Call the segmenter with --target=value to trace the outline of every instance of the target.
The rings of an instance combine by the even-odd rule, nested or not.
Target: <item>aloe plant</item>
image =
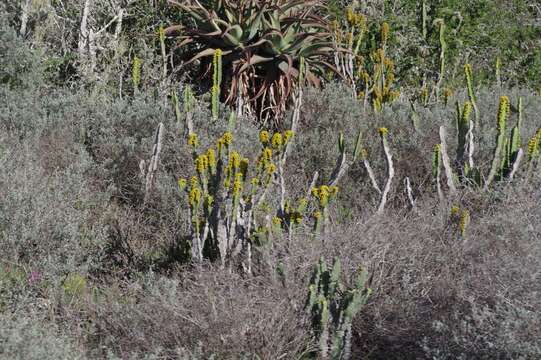
[[[200,59],[204,66],[203,74],[208,74],[212,65],[210,60],[219,48],[222,55],[224,79],[220,86],[221,90],[221,99],[228,105],[235,105],[239,97],[243,97],[246,111],[255,115],[264,122],[272,117],[281,120],[294,89],[299,85],[297,80],[300,76],[301,59],[304,59],[304,83],[320,86],[320,76],[329,70],[339,71],[326,60],[336,49],[332,40],[329,23],[327,19],[318,15],[318,10],[323,6],[320,0],[305,1],[283,0],[242,0],[238,1],[228,0],[213,1],[207,8],[196,0],[188,0],[183,2],[169,1],[174,5],[186,12],[193,21],[193,26],[176,25],[168,27],[164,32],[169,36],[176,36],[182,46],[192,43],[195,47],[195,51],[187,51],[184,56],[186,65]]]

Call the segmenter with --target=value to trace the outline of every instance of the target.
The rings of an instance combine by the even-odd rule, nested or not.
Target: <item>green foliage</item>
[[[322,4],[318,1],[301,1],[281,0],[274,3],[262,3],[254,0],[239,2],[227,0],[210,3],[207,7],[195,1],[175,4],[189,14],[194,24],[178,25],[172,26],[165,30],[167,35],[178,37],[182,44],[194,43],[199,46],[194,53],[188,51],[185,55],[188,64],[197,60],[202,60],[207,68],[213,64],[205,59],[213,56],[218,49],[221,51],[224,67],[224,78],[221,84],[222,97],[228,105],[235,105],[240,95],[245,101],[245,110],[257,116],[263,121],[281,121],[288,103],[298,82],[301,58],[305,61],[305,81],[319,86],[321,76],[331,65],[325,60],[334,49],[327,20],[316,13]]]
[[[351,355],[351,343],[352,329],[351,325],[354,317],[363,307],[371,294],[371,289],[367,287],[367,271],[359,268],[353,287],[345,288],[341,281],[341,264],[339,259],[335,259],[331,270],[327,269],[326,260],[322,257],[314,269],[309,287],[306,309],[311,315],[313,331],[319,342],[319,358],[337,360],[341,359],[348,360]]]

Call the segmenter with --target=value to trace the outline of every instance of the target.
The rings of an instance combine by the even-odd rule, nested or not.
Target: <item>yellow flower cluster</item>
[[[243,177],[241,173],[236,173],[235,176],[235,180],[233,184],[233,195],[236,196],[240,195],[242,193],[243,185]]]
[[[389,38],[390,28],[389,24],[387,22],[383,22],[382,26],[381,27],[381,40],[383,44],[385,44]]]
[[[385,127],[380,127],[378,130],[379,134],[384,137],[385,136],[388,134],[388,129]]]
[[[461,236],[464,236],[466,232],[466,230],[470,222],[470,212],[466,209],[464,209],[461,214],[460,216],[459,223],[459,229]]]
[[[226,146],[230,146],[231,145],[233,140],[233,136],[231,132],[225,132],[222,137],[223,141]]]
[[[275,148],[279,148],[283,145],[283,141],[282,134],[280,133],[275,133],[272,138],[272,146]]]
[[[456,224],[459,232],[462,237],[465,236],[466,231],[471,219],[470,212],[468,209],[463,209],[459,206],[455,204],[451,207],[450,211],[451,219],[452,223]]]
[[[290,216],[291,222],[298,225],[301,224],[303,217],[299,212],[292,212]]]
[[[290,139],[294,136],[294,131],[290,130],[286,130],[288,131],[285,131],[284,136],[284,142],[287,143],[288,143]]]
[[[445,88],[443,92],[444,102],[447,104],[449,100],[453,95],[453,91],[449,88]]]
[[[331,199],[335,198],[338,192],[338,187],[336,186],[331,186],[323,185],[319,187],[320,188],[316,187],[312,188],[311,193],[311,194],[319,200],[319,203],[322,208],[326,207]]]
[[[188,145],[189,145],[195,148],[198,146],[198,138],[196,134],[194,133],[190,133],[188,137]]]
[[[233,151],[230,153],[228,165],[233,169],[239,169],[240,167],[241,162],[241,158],[240,154],[236,151]]]
[[[349,6],[346,10],[346,19],[349,25],[353,27],[358,27],[362,29],[366,29],[366,18],[363,14],[357,13],[350,7]]]
[[[468,101],[464,103],[464,104],[462,116],[462,120],[463,122],[467,122],[469,119],[473,110],[473,106],[471,102]]]
[[[209,148],[207,151],[206,155],[208,160],[208,164],[209,166],[212,170],[215,168],[216,164],[216,156],[215,152],[213,148]]]
[[[264,146],[268,144],[270,139],[269,132],[265,130],[262,130],[259,134],[259,139],[260,141]]]
[[[270,164],[267,164],[266,169],[268,175],[272,175],[276,170],[276,165],[272,163],[268,163]]]
[[[527,150],[528,157],[530,160],[538,156],[540,152],[541,138],[541,128],[539,128],[539,129],[533,137],[528,141]]]
[[[510,110],[510,102],[508,97],[506,96],[501,96],[498,111],[498,115],[497,119],[498,123],[498,129],[499,131],[503,131],[505,130],[507,118],[509,114]]]
[[[201,190],[198,185],[197,180],[197,179],[192,178],[192,184],[191,188],[189,192],[189,203],[193,210],[199,206],[201,197]]]
[[[294,135],[294,131],[290,130],[285,131],[283,134],[278,132],[273,134],[272,138],[267,130],[262,130],[259,134],[259,139],[262,145],[265,147],[269,146],[269,144],[276,149],[280,149],[283,145],[287,144]]]
[[[274,216],[272,219],[272,224],[276,226],[280,226],[282,222],[282,219],[278,218],[280,217]]]
[[[180,190],[182,191],[186,188],[187,184],[187,180],[182,178],[181,178],[179,179],[178,180],[178,185]]]
[[[196,158],[195,163],[196,171],[201,175],[208,169],[209,165],[209,160],[207,156],[208,155],[201,154],[203,155],[200,155]]]

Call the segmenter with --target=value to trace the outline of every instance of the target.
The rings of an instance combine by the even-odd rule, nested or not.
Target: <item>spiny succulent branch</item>
[[[380,202],[378,207],[377,214],[383,214],[387,199],[390,190],[393,178],[395,173],[393,163],[392,156],[388,142],[387,138],[388,130],[387,128],[380,128],[379,131],[382,145],[385,155],[387,170],[387,178],[381,195]]]
[[[485,184],[485,189],[487,189],[501,169],[502,159],[503,153],[505,149],[507,119],[509,115],[510,108],[510,104],[508,96],[501,96],[500,99],[497,117],[497,129],[496,146],[494,150],[493,158],[491,168]]]
[[[449,158],[447,150],[446,137],[446,131],[444,126],[442,125],[439,130],[440,140],[441,160],[446,176],[447,182],[447,186],[450,192],[453,196],[456,192],[456,187],[454,181],[454,177]]]
[[[331,269],[328,268],[325,260],[322,256],[314,269],[308,289],[308,294],[306,304],[306,311],[311,315],[313,333],[319,345],[318,357],[322,359],[347,360],[351,358],[351,351],[352,321],[354,317],[366,303],[372,291],[367,285],[369,275],[365,269],[359,269],[353,286],[348,288],[341,282],[341,264],[338,258],[335,258]]]
[[[159,123],[155,133],[152,154],[148,164],[143,160],[139,163],[141,175],[145,180],[145,193],[144,202],[146,203],[148,200],[155,182],[156,173],[158,168],[159,158],[161,152],[163,135],[164,131],[164,127],[163,123]]]
[[[441,186],[441,169],[442,165],[441,148],[441,144],[437,144],[434,148],[432,159],[432,175],[435,181],[438,195],[441,202],[444,198]]]
[[[471,65],[469,64],[465,64],[464,66],[464,70],[466,81],[469,100],[471,103],[474,109],[476,122],[479,123],[480,119],[480,116],[476,100],[476,98],[474,90],[474,85],[473,70]]]

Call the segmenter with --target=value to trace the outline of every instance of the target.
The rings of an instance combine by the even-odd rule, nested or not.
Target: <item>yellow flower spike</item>
[[[178,179],[178,184],[179,188],[181,191],[185,189],[187,185],[187,180],[183,178],[179,178],[181,179]]]
[[[330,190],[328,186],[324,185],[322,185],[319,189],[319,194],[320,206],[322,207],[326,207],[328,204],[330,194]]]
[[[364,83],[367,84],[370,82],[370,76],[367,71],[363,71],[361,75],[362,78]]]
[[[233,137],[232,133],[228,131],[224,133],[222,138],[224,143],[226,146],[230,146],[231,145],[233,141]]]
[[[263,150],[262,155],[262,157],[264,161],[264,162],[273,160],[272,159],[272,149],[271,149],[267,147]]]
[[[252,186],[256,186],[260,184],[258,183],[260,183],[258,178],[252,178],[250,182]]]
[[[273,225],[277,226],[281,225],[282,221],[283,220],[276,216],[275,215],[272,219],[272,221]]]
[[[353,38],[353,33],[351,32],[350,31],[347,35],[347,43],[350,47],[353,43],[354,37]]]
[[[259,138],[260,142],[264,145],[267,145],[269,142],[270,136],[268,132],[269,131],[263,130],[259,133]]]
[[[380,127],[378,130],[379,134],[382,136],[386,136],[388,133],[388,129],[385,127]]]
[[[192,176],[192,178],[190,180],[190,186],[191,188],[198,187],[199,183],[197,176]]]
[[[383,22],[381,29],[381,39],[384,44],[387,42],[389,35],[390,31],[390,27],[388,23],[387,22]]]
[[[505,130],[506,120],[508,116],[510,109],[510,102],[508,97],[506,96],[501,96],[500,98],[500,102],[498,112],[498,128],[501,132]]]
[[[460,207],[457,205],[453,205],[451,208],[451,216],[457,216],[460,211]]]
[[[190,133],[188,137],[188,145],[189,145],[195,148],[198,146],[198,138],[196,134],[194,133]]]
[[[363,100],[365,97],[365,93],[364,91],[360,91],[358,95],[358,99]]]
[[[281,134],[280,133],[276,133],[272,136],[272,140],[271,140],[273,148],[278,148],[282,146],[283,144],[283,139]]]
[[[385,60],[385,53],[383,49],[382,48],[378,48],[376,52],[376,58],[379,64],[380,63]]]
[[[383,59],[384,65],[387,69],[388,70],[392,72],[394,69],[394,61],[393,63],[392,59],[384,57],[386,58]],[[390,76],[392,75],[394,78],[394,75],[392,74],[389,75]]]
[[[347,22],[351,25],[353,25],[354,24],[356,19],[356,15],[353,10],[352,8],[348,7],[346,10],[346,16]]]
[[[366,160],[368,157],[368,152],[366,148],[362,148],[364,149],[361,149],[360,156],[362,160]]]
[[[448,88],[445,88],[443,92],[444,97],[445,101],[449,101],[447,100],[449,99],[453,96],[453,92],[452,89]]]
[[[236,174],[234,183],[233,184],[233,195],[237,196],[241,194],[243,188],[242,183],[242,176],[239,172],[238,174]]]
[[[192,187],[189,194],[189,203],[192,207],[193,208],[197,207],[199,205],[201,197],[201,190],[197,187]]]
[[[196,169],[199,174],[201,174],[208,168],[209,162],[208,158],[207,156],[203,154],[198,156],[195,162],[196,166]]]
[[[271,163],[267,165],[266,170],[269,175],[272,175],[276,170],[276,165],[272,163]]]
[[[284,136],[284,143],[288,143],[291,138],[295,135],[294,131],[290,130],[286,130],[288,131],[285,131]]]
[[[311,193],[314,197],[319,198],[319,189],[316,187],[315,187],[311,189]]]
[[[529,160],[531,160],[539,155],[539,146],[541,142],[541,127],[534,136],[528,141],[527,148],[527,153]]]
[[[298,212],[293,212],[290,216],[291,222],[298,225],[299,224],[302,222],[302,214],[301,214]]]
[[[240,167],[241,162],[241,158],[240,154],[236,151],[232,151],[230,155],[229,162],[229,166],[231,166],[235,169],[239,169]]]
[[[471,102],[467,101],[464,103],[462,117],[463,120],[467,120],[469,119],[473,109],[473,106]]]
[[[216,155],[214,149],[210,148],[209,148],[206,154],[206,155],[208,159],[208,165],[211,167],[209,168],[214,168],[216,165]]]
[[[321,217],[322,215],[320,211],[315,211],[312,216],[316,219],[322,218]]]

